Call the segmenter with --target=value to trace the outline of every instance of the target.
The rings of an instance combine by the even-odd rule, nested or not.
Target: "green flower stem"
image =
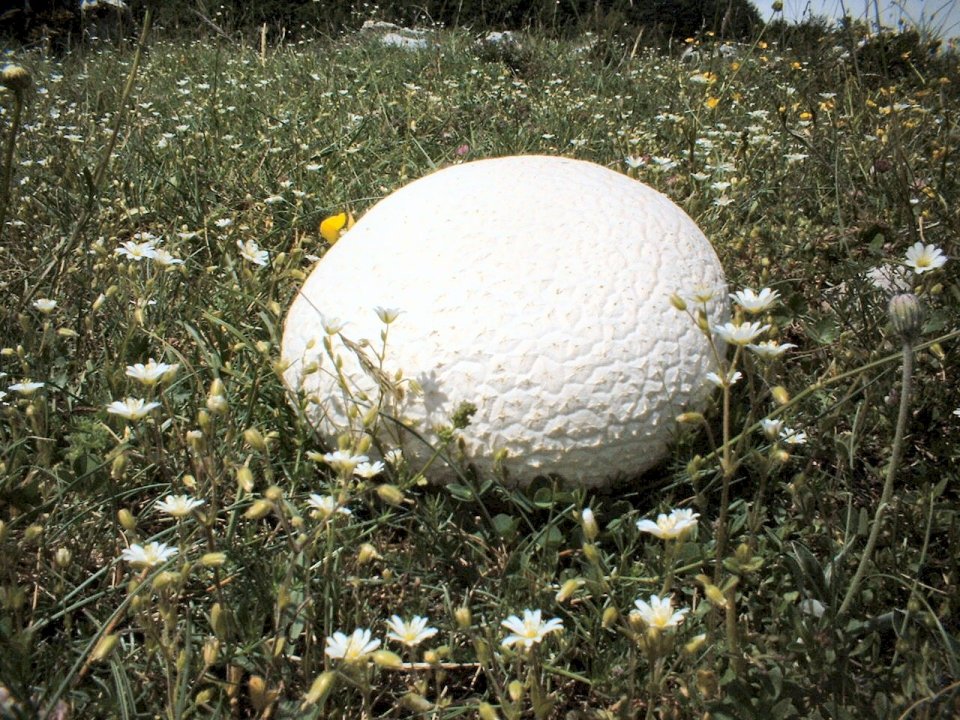
[[[868,539],[859,564],[838,612],[838,619],[846,614],[858,591],[878,540],[883,518],[892,498],[894,481],[902,455],[904,437],[910,405],[913,368],[913,343],[909,340],[904,340],[902,350],[903,363],[902,368],[902,385],[899,411],[890,459],[880,501],[878,505]]]
[[[742,676],[745,670],[743,657],[740,650],[739,631],[737,621],[736,598],[736,583],[732,583],[726,591],[725,623],[728,651],[731,657],[732,666],[737,676]]]
[[[0,189],[0,242],[2,240],[10,196],[10,184],[14,152],[22,114],[23,104],[23,92],[14,92],[14,105],[10,128],[5,146],[3,172]]]

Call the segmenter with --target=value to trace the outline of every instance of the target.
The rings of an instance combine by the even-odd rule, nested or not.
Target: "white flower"
[[[249,239],[245,242],[238,239],[236,242],[242,257],[253,264],[260,266],[266,266],[269,261],[269,254],[266,250],[261,250],[258,245],[253,239]]]
[[[784,154],[784,159],[790,164],[800,162],[807,159],[808,155],[802,153]]]
[[[730,198],[726,196],[722,196],[717,198],[712,201],[712,205],[718,207],[726,207],[734,203],[734,199]]]
[[[542,613],[540,609],[534,610],[524,609],[522,621],[518,616],[513,615],[502,621],[501,625],[513,633],[509,635],[502,641],[502,647],[509,647],[516,644],[523,645],[527,650],[537,643],[541,642],[548,633],[563,630],[563,624],[561,619],[555,618],[546,621],[542,621]]]
[[[648,602],[641,599],[635,600],[635,605],[642,620],[649,628],[662,630],[678,626],[690,610],[684,608],[674,611],[672,605],[672,596],[669,595],[662,599],[656,595],[651,595]]]
[[[329,335],[334,335],[340,332],[346,323],[339,318],[333,317],[329,318],[325,316],[321,315],[320,319],[321,321],[321,325],[326,333]]]
[[[233,225],[233,220],[228,218],[217,219],[214,223],[219,229],[224,229]]]
[[[335,514],[351,515],[352,511],[345,507],[340,505],[338,501],[335,497],[328,495],[310,494],[307,503],[310,507],[316,511],[321,520],[326,521]]]
[[[384,463],[380,461],[377,461],[372,463],[366,462],[359,463],[353,472],[353,474],[365,479],[372,479],[384,471]]]
[[[374,308],[374,310],[381,322],[388,325],[394,322],[402,311],[397,308],[386,308],[378,306]]]
[[[724,341],[735,345],[745,346],[753,342],[760,334],[769,329],[769,325],[761,325],[757,322],[750,322],[736,323],[728,322],[722,325],[718,325],[713,327],[714,332]]]
[[[38,390],[44,387],[46,383],[34,381],[25,381],[11,385],[6,389],[27,396],[31,395]]]
[[[691,301],[697,304],[706,304],[718,297],[721,291],[720,287],[703,284],[693,286],[689,292],[685,292],[680,295],[685,299]]]
[[[114,251],[116,255],[123,256],[131,260],[138,262],[145,259],[153,259],[156,255],[156,246],[152,240],[147,240],[143,242],[138,242],[131,240],[123,243]]]
[[[734,385],[743,375],[738,371],[734,371],[731,373],[727,373],[722,377],[718,374],[714,372],[709,372],[705,375],[707,380],[718,387],[726,387]]]
[[[787,343],[780,344],[772,339],[755,344],[749,344],[747,348],[763,359],[770,359],[778,357],[790,349],[797,347],[795,344]]]
[[[799,608],[803,613],[814,616],[812,617],[819,618],[825,614],[826,608],[819,600],[812,598],[800,601]]]
[[[284,200],[283,196],[279,195],[273,195],[268,197],[264,200],[265,204],[270,205],[282,203]]]
[[[366,660],[381,644],[380,639],[371,639],[371,630],[357,628],[349,637],[339,631],[326,638],[325,654],[332,659],[341,659],[348,663],[354,663]]]
[[[661,513],[655,522],[645,519],[637,521],[636,525],[639,531],[649,533],[663,540],[679,539],[684,537],[697,526],[698,514],[689,509],[673,509],[669,515]]]
[[[157,510],[173,517],[178,518],[186,517],[191,514],[193,510],[203,505],[205,501],[201,499],[192,498],[184,494],[182,495],[169,495],[163,500],[157,502],[156,505]]]
[[[158,248],[154,251],[153,261],[157,264],[164,267],[171,267],[176,265],[183,264],[184,261],[176,257],[166,250],[162,248]]]
[[[783,421],[779,419],[764,419],[760,421],[763,432],[769,439],[774,440],[776,439],[783,428]]]
[[[806,433],[797,431],[793,429],[784,427],[780,432],[780,438],[785,442],[789,444],[796,445],[805,444],[807,441]]]
[[[749,287],[735,293],[731,293],[730,297],[744,310],[751,314],[758,314],[766,310],[774,304],[779,296],[778,291],[767,288],[763,289],[758,293]]]
[[[940,248],[932,244],[925,245],[918,241],[907,250],[905,264],[913,268],[915,273],[919,274],[942,267],[946,262],[948,258],[943,254]]]
[[[402,448],[395,448],[385,453],[384,458],[391,466],[396,467],[402,462],[403,458]]]
[[[135,567],[146,568],[154,567],[163,563],[177,554],[178,550],[163,543],[154,541],[145,546],[134,544],[122,551],[121,558]]]
[[[130,377],[147,386],[152,386],[161,380],[171,378],[177,371],[180,364],[167,364],[162,362],[158,363],[151,357],[146,364],[138,363],[126,367],[126,376]]]
[[[647,162],[645,158],[641,156],[629,156],[624,159],[625,164],[632,169],[636,169],[645,166]]]
[[[56,308],[57,304],[56,300],[45,298],[39,298],[33,302],[33,307],[43,314],[49,314]]]
[[[322,457],[323,461],[330,465],[337,470],[348,474],[352,474],[355,468],[361,463],[365,463],[369,461],[368,457],[364,455],[352,455],[351,454],[338,450],[333,452],[324,454]]]
[[[389,629],[388,638],[412,647],[436,635],[438,631],[435,627],[427,627],[428,617],[415,616],[408,622],[395,615],[385,622]]]
[[[160,402],[148,402],[139,398],[129,397],[122,401],[114,401],[105,407],[108,413],[120,416],[133,421],[137,421],[142,419],[155,409],[160,407]]]

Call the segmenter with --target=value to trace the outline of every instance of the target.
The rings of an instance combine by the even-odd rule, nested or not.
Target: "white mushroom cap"
[[[700,409],[713,387],[704,376],[716,366],[705,337],[690,319],[670,306],[670,294],[704,286],[719,288],[710,321],[721,322],[727,313],[724,273],[714,250],[692,220],[665,196],[624,175],[591,163],[557,157],[521,156],[478,161],[449,167],[413,182],[380,201],[320,261],[293,302],[286,321],[282,347],[286,384],[306,401],[307,416],[329,438],[348,424],[333,362],[323,350],[323,318],[343,320],[342,336],[356,343],[366,338],[378,350],[383,326],[373,308],[398,308],[403,312],[390,327],[383,370],[418,380],[422,395],[406,394],[395,412],[431,442],[462,401],[478,406],[472,424],[462,432],[468,459],[484,474],[493,470],[495,452],[505,450],[510,481],[526,484],[539,474],[558,474],[573,483],[594,486],[648,469],[664,457],[675,431],[675,417],[684,410]],[[377,398],[376,384],[337,335],[332,337],[333,351],[343,359],[342,371],[350,387]],[[418,438],[407,436],[403,451],[416,463],[433,454]],[[444,482],[455,476],[439,461],[431,466],[430,478]],[[304,374],[304,368],[319,362],[320,370]]]

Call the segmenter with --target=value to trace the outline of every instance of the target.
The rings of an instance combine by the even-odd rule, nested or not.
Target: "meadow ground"
[[[727,53],[706,39],[691,57],[526,38],[519,47],[484,48],[462,32],[441,34],[438,46],[411,54],[348,38],[259,51],[220,40],[186,43],[155,36],[143,51],[87,48],[59,59],[28,51],[7,56],[30,75],[4,70],[2,230],[0,364],[0,708],[9,717],[884,718],[954,717],[958,712],[958,609],[960,406],[956,341],[960,289],[953,266],[959,250],[958,169],[960,83],[956,56],[878,55],[852,36],[793,51],[774,38]],[[736,317],[768,325],[727,357],[713,407],[681,426],[670,462],[616,493],[570,491],[545,480],[524,493],[468,473],[451,488],[428,487],[401,454],[361,465],[365,446],[325,447],[291,407],[279,379],[279,337],[284,310],[324,246],[318,223],[346,209],[359,216],[382,196],[438,166],[516,152],[557,154],[592,160],[650,183],[681,205],[713,240],[734,290],[771,288],[777,296],[739,297]],[[677,287],[676,323],[694,322],[700,299]],[[893,303],[878,275],[913,293]]]

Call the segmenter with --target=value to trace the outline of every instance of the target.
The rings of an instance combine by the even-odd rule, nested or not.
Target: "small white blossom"
[[[384,462],[376,461],[372,463],[368,462],[362,462],[357,465],[353,472],[353,474],[365,479],[372,479],[384,471]]]
[[[269,261],[269,254],[267,251],[260,249],[259,245],[252,238],[245,241],[239,240],[236,241],[242,257],[251,263],[258,266],[266,266]]]
[[[713,331],[724,341],[734,345],[744,346],[753,342],[760,334],[769,329],[770,325],[761,325],[757,322],[747,322],[737,323],[727,322],[726,324],[714,326]]]
[[[131,240],[123,243],[114,251],[116,255],[122,256],[134,261],[139,262],[145,259],[153,259],[156,255],[156,247],[153,241],[149,240],[142,242],[138,242]]]
[[[943,254],[941,249],[934,245],[930,244],[925,245],[918,241],[907,250],[905,264],[913,269],[916,274],[921,274],[925,272],[937,269],[941,267],[946,263],[948,258]]]
[[[792,445],[799,445],[807,443],[807,437],[806,433],[784,427],[780,433],[780,438],[785,442]]]
[[[377,305],[374,309],[381,322],[388,325],[394,322],[402,311],[396,308],[385,308]]]
[[[108,413],[120,416],[133,421],[137,421],[142,419],[155,409],[160,407],[160,403],[155,401],[147,402],[140,398],[129,397],[124,400],[111,402],[106,408]]]
[[[33,307],[43,314],[49,314],[56,308],[57,304],[56,300],[45,298],[39,298],[33,302]]]
[[[772,440],[776,440],[784,426],[782,420],[778,419],[764,419],[760,421],[762,430],[767,437]]]
[[[194,510],[203,505],[205,501],[201,499],[193,498],[184,494],[182,495],[167,495],[166,498],[156,503],[156,507],[158,511],[176,518],[181,518],[190,515]]]
[[[636,525],[639,531],[649,533],[663,540],[670,540],[683,538],[693,530],[697,525],[698,514],[689,509],[673,509],[669,515],[662,513],[658,515],[656,522],[645,519],[637,521]]]
[[[346,474],[352,474],[354,470],[359,464],[368,462],[369,458],[365,455],[351,455],[343,451],[338,450],[333,452],[324,454],[321,459],[335,469]]]
[[[23,395],[27,396],[31,395],[38,390],[44,387],[46,383],[34,381],[24,381],[22,382],[13,384],[7,387],[8,390]]]
[[[349,664],[365,661],[381,644],[380,639],[371,639],[371,630],[358,628],[349,636],[339,631],[326,638],[325,654],[332,659],[339,659]]]
[[[749,287],[732,294],[730,296],[742,309],[751,314],[758,314],[766,310],[776,302],[779,296],[778,292],[769,288],[764,288],[758,293]]]
[[[720,388],[734,385],[738,380],[742,378],[742,374],[738,371],[733,371],[732,373],[728,372],[722,376],[714,372],[708,372],[705,377],[711,383]]]
[[[154,541],[144,546],[135,543],[122,551],[121,558],[135,567],[142,568],[151,568],[163,563],[177,554],[178,550],[163,543]]]
[[[415,616],[408,622],[395,615],[385,622],[390,631],[387,637],[410,647],[415,646],[437,634],[438,630],[433,627],[427,627],[428,617]]]
[[[336,514],[351,515],[352,511],[345,506],[341,506],[336,498],[330,495],[310,494],[307,503],[315,511],[322,521],[326,521]]]
[[[769,340],[754,344],[749,344],[747,348],[763,359],[770,359],[778,357],[790,349],[797,347],[795,344],[787,343],[781,344],[773,340]]]
[[[678,626],[690,609],[684,608],[674,611],[672,605],[672,596],[669,595],[663,598],[656,595],[651,595],[648,602],[638,598],[635,603],[638,613],[645,624],[652,629],[663,630]]]
[[[140,363],[136,363],[126,367],[126,376],[134,379],[146,386],[152,386],[156,384],[161,380],[170,378],[178,371],[179,364],[158,363],[151,357],[146,364]]]
[[[535,644],[541,642],[548,633],[563,630],[563,624],[561,619],[555,618],[546,621],[542,621],[542,611],[526,609],[523,613],[523,618],[513,615],[502,621],[501,625],[511,632],[501,643],[503,647],[509,647],[516,644],[522,645],[525,649],[529,649]]]

